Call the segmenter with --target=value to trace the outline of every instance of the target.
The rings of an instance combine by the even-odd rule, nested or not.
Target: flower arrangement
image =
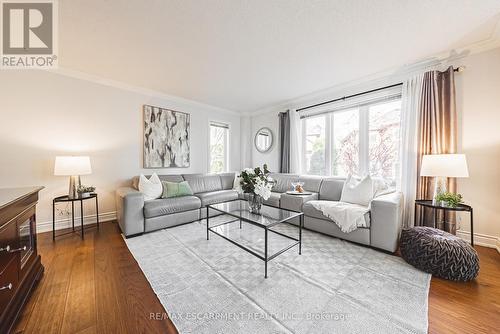
[[[258,167],[254,168],[246,168],[242,171],[238,177],[240,182],[237,182],[239,192],[255,194],[261,196],[265,201],[270,197],[273,184],[273,180],[269,176],[270,171],[268,169],[265,163],[262,168]]]
[[[242,171],[241,172],[236,183],[236,190],[241,193],[245,193],[250,194],[250,210],[255,213],[260,213],[261,203],[262,205],[262,199],[267,200],[271,195],[271,190],[274,182],[269,175],[270,172],[265,163],[262,168],[258,167],[254,168],[247,168]]]

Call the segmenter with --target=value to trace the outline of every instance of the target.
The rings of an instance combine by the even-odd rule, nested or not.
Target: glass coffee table
[[[237,246],[265,262],[265,278],[267,278],[267,263],[271,260],[290,249],[298,245],[299,256],[301,253],[301,246],[303,222],[303,213],[269,206],[263,205],[261,210],[261,214],[250,213],[248,202],[240,199],[217,204],[207,205],[207,240],[209,240],[210,232],[215,234]],[[242,222],[250,224],[264,230],[264,250],[260,251],[247,245],[240,239],[233,237],[229,225],[239,224],[239,229],[242,230]],[[271,229],[277,225],[288,222],[297,217],[299,218],[298,234],[298,238],[292,237],[281,232]],[[269,232],[281,238],[288,241],[287,244],[270,254],[269,253]],[[232,217],[236,219],[210,226],[210,210],[214,210]],[[245,230],[240,233],[244,234]]]

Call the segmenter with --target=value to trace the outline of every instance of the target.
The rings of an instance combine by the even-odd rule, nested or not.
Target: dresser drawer
[[[8,264],[0,274],[0,312],[3,312],[8,304],[15,294],[16,290],[18,287],[18,263],[15,259]]]
[[[10,253],[7,249],[13,250],[19,247],[19,240],[17,234],[17,226],[15,221],[11,221],[0,229],[0,249],[2,249],[0,252],[0,271],[1,273],[10,260],[16,256],[16,253]]]

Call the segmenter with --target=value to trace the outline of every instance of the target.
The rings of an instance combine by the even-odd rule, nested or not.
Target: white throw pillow
[[[161,197],[163,190],[162,184],[157,174],[153,173],[149,179],[149,181],[145,175],[141,174],[139,178],[138,188],[140,192],[144,194],[144,200],[151,200],[156,199]]]
[[[373,182],[370,176],[368,175],[360,181],[349,175],[345,182],[343,187],[340,201],[364,206],[368,206],[373,198]]]
[[[241,177],[238,176],[238,174],[235,174],[235,178],[233,182],[233,190],[237,191],[238,193],[242,193],[242,190],[240,182],[241,181]]]

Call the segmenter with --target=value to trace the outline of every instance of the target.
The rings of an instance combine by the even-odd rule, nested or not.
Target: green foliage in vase
[[[94,192],[96,188],[94,186],[90,186],[80,185],[79,187],[78,185],[77,192],[80,193],[92,193]]]
[[[444,192],[444,193],[439,194],[436,196],[436,200],[441,202],[445,202],[449,207],[457,207],[463,201],[462,196],[461,194],[457,194],[448,192]]]

